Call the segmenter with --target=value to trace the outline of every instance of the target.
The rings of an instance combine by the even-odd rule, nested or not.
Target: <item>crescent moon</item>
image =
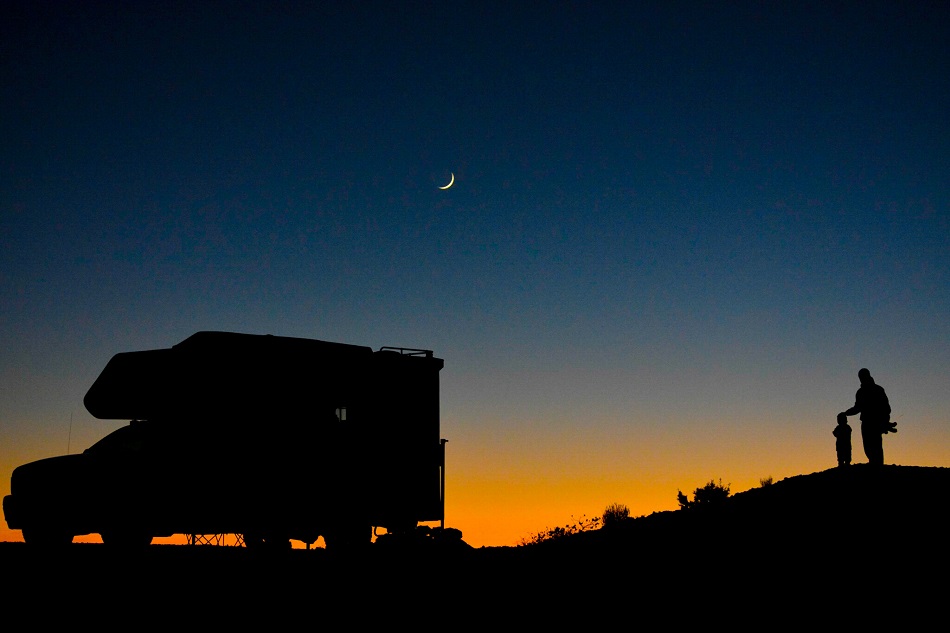
[[[446,190],[451,187],[454,183],[454,173],[451,173],[451,177],[449,182],[447,185],[438,187],[439,189]]]

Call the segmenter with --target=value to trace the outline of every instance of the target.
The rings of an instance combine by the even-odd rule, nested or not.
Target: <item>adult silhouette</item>
[[[884,388],[876,383],[867,368],[861,368],[858,373],[860,386],[856,393],[854,406],[838,415],[845,416],[860,414],[862,443],[864,451],[870,464],[877,465],[883,465],[884,461],[882,436],[889,432],[896,432],[896,423],[890,422],[891,408]]]

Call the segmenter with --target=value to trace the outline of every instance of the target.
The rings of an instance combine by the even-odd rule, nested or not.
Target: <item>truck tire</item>
[[[45,547],[60,546],[67,545],[72,543],[74,536],[66,530],[56,528],[44,527],[31,527],[22,529],[22,534],[24,541],[28,544]]]
[[[133,529],[119,528],[116,528],[100,532],[100,537],[105,545],[116,548],[130,549],[147,547],[151,544],[153,537],[145,532]]]
[[[372,526],[351,526],[339,526],[323,535],[327,551],[350,553],[357,553],[363,551],[371,545],[372,539]]]
[[[245,548],[263,551],[278,551],[292,549],[291,543],[289,538],[272,535],[263,535],[255,533],[242,534]]]

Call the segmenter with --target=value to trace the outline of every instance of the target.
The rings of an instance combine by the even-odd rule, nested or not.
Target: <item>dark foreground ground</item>
[[[423,541],[399,547],[373,546],[362,555],[335,555],[322,549],[264,553],[237,547],[156,545],[135,553],[115,552],[100,544],[74,544],[57,551],[42,551],[21,543],[0,543],[0,601],[7,620],[51,625],[62,621],[106,626],[205,625],[221,629],[263,626],[276,630],[318,625],[325,618],[354,627],[395,625],[463,628],[504,623],[555,627],[632,625],[641,621],[750,628],[755,625],[784,628],[793,622],[814,625],[894,624],[903,628],[944,616],[950,604],[950,532],[946,518],[950,468],[857,465],[790,478],[731,496],[719,509],[661,512],[633,519],[619,526],[523,547],[471,548],[462,541]]]

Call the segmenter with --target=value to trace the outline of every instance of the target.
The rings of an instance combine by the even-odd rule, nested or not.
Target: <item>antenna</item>
[[[70,416],[69,430],[68,434],[67,445],[67,455],[70,454],[71,432],[72,423],[73,419],[73,411],[71,411]]]

